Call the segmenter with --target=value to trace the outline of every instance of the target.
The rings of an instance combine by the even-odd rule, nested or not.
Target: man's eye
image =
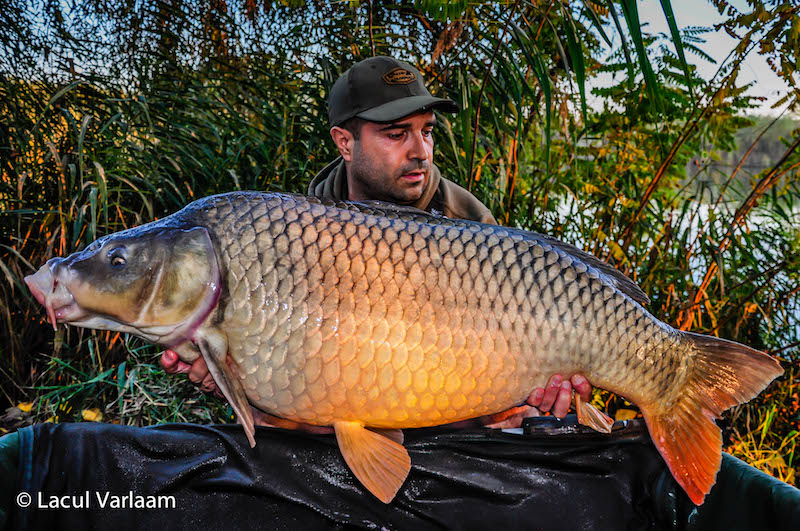
[[[433,130],[423,130],[423,135],[428,136],[432,136],[433,132]]]
[[[404,133],[400,132],[402,133],[391,133],[388,135],[390,139],[397,140],[401,139]]]

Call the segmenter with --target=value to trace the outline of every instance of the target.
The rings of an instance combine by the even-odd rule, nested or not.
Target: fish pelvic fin
[[[339,448],[348,466],[360,482],[374,495],[384,503],[390,503],[408,475],[411,466],[409,454],[401,444],[376,432],[366,429],[362,423],[341,421],[333,424]]]
[[[368,429],[385,437],[386,437],[399,444],[402,445],[404,441],[404,435],[401,429],[396,429],[366,428]]]
[[[606,433],[611,433],[614,420],[591,404],[584,401],[577,391],[574,395],[574,402],[578,420],[580,424],[587,426],[599,432]]]
[[[641,408],[652,438],[673,476],[685,491],[695,505],[701,505],[714,483],[720,467],[722,442],[721,431],[714,421],[726,410],[754,398],[774,379],[784,373],[778,360],[764,353],[731,341],[685,332],[685,338],[696,348],[694,368],[679,397],[666,412],[651,413],[648,407]]]

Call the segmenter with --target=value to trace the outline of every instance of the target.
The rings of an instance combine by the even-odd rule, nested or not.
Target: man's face
[[[352,147],[349,163],[349,194],[351,200],[380,200],[403,204],[409,204],[419,199],[430,177],[433,151],[433,128],[435,124],[435,118],[432,111],[413,114],[388,124],[383,123],[365,122],[361,128],[359,138],[352,141]]]

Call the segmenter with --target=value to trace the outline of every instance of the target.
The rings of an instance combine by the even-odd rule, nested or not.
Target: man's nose
[[[426,160],[428,157],[428,150],[422,131],[411,135],[411,144],[409,147],[408,158],[416,160]]]

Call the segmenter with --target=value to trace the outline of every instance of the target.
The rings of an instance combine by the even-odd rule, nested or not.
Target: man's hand
[[[526,404],[512,408],[503,412],[449,424],[446,426],[456,428],[469,428],[482,427],[506,429],[520,427],[524,418],[538,416],[549,411],[558,418],[563,418],[568,412],[570,407],[573,389],[587,402],[591,399],[592,385],[582,375],[575,375],[569,380],[564,380],[560,374],[555,374],[550,379],[545,389],[540,388],[536,389],[530,394]]]
[[[588,402],[591,397],[592,387],[586,379],[581,375],[576,374],[572,376],[571,380],[564,380],[560,374],[555,374],[549,380],[545,389],[539,388],[534,390],[527,399],[528,404],[537,408],[542,412],[551,412],[556,418],[563,418],[567,413],[569,409],[571,401],[573,388],[579,394],[584,401]]]
[[[181,361],[177,354],[170,350],[165,350],[160,359],[160,363],[165,372],[172,374],[187,373],[189,380],[200,388],[204,392],[213,394],[221,398],[223,397],[219,391],[208,369],[204,358],[201,356],[191,364]]]

